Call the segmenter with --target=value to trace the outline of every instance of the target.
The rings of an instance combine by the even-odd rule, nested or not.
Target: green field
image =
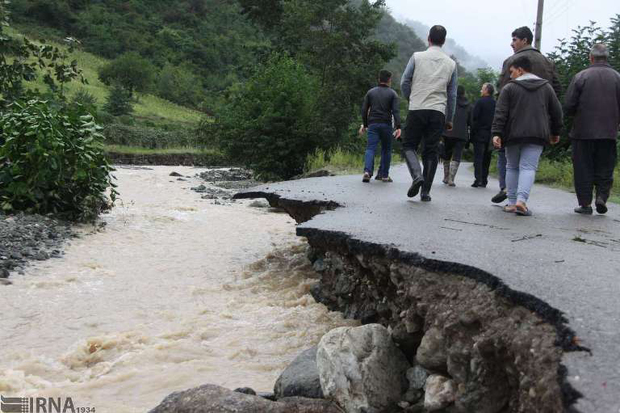
[[[172,123],[195,124],[204,116],[200,112],[181,106],[149,94],[139,95],[138,102],[134,104],[134,117],[141,121],[149,121],[155,124],[162,123]],[[97,106],[101,107],[105,103],[109,88],[98,79],[98,69],[109,61],[81,50],[77,50],[69,55],[69,61],[76,60],[88,83],[84,85],[77,81],[69,83],[66,87],[69,97],[79,90],[83,89],[97,98]],[[27,83],[42,91],[47,87],[40,76],[36,81]],[[13,36],[21,36],[18,32],[11,28],[3,28],[7,33]],[[53,42],[46,43],[67,50],[66,46]]]

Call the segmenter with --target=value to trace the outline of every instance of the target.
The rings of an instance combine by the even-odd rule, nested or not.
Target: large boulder
[[[407,388],[406,372],[410,365],[403,353],[395,346],[387,329],[379,324],[370,324],[359,327],[344,327],[335,329],[324,335],[319,344],[317,354],[317,364],[321,384],[325,397],[334,400],[349,413],[371,413],[387,411],[397,405]]]
[[[259,396],[250,395],[237,392],[215,385],[208,384],[199,387],[184,391],[172,393],[163,400],[161,404],[154,408],[148,413],[272,413],[342,413],[341,409],[333,403],[326,400],[307,399],[298,397],[283,399],[276,402],[267,400]]]
[[[316,363],[317,345],[300,353],[293,361],[283,372],[277,380],[274,387],[274,392],[277,399],[296,396],[300,397],[321,399],[324,397],[321,387],[318,369]]]

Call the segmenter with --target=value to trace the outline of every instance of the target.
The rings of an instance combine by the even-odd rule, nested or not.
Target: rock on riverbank
[[[29,261],[39,261],[62,255],[61,247],[66,239],[75,236],[70,224],[46,216],[21,214],[15,215],[0,215],[0,278],[7,278],[12,271],[21,271]]]

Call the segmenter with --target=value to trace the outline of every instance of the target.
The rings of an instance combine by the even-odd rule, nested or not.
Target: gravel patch
[[[0,278],[8,278],[13,271],[21,272],[30,261],[41,261],[51,258],[59,257],[64,253],[60,250],[67,239],[76,236],[70,224],[53,218],[39,215],[29,215],[25,214],[9,215],[0,214]]]

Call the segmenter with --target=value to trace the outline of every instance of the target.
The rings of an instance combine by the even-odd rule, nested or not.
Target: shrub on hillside
[[[106,102],[103,108],[105,112],[106,112],[114,116],[119,116],[128,115],[133,112],[133,105],[132,105],[130,93],[119,84],[115,83],[111,89],[109,94],[106,98]]]
[[[70,220],[94,220],[101,211],[111,206],[105,191],[111,188],[111,203],[117,196],[111,173],[114,169],[108,163],[101,144],[102,135],[91,114],[63,109],[59,112],[53,111],[45,101],[32,100],[24,104],[14,103],[0,117],[0,129],[6,141],[0,146],[0,208],[6,212],[23,211],[34,213],[54,213]]]
[[[321,134],[316,131],[319,88],[318,83],[302,66],[290,57],[275,55],[250,78],[247,82],[232,89],[230,99],[220,109],[212,131],[217,136],[222,148],[231,160],[243,163],[254,170],[261,179],[286,179],[302,173],[306,164],[307,155],[317,148],[322,140]]]
[[[156,90],[157,95],[172,102],[185,106],[196,107],[201,101],[201,94],[202,87],[199,79],[191,72],[189,68],[182,68],[166,64],[157,77]]]

